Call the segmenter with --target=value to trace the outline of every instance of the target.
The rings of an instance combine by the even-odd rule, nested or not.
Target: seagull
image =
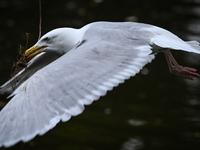
[[[136,75],[146,64],[151,62],[157,53],[163,52],[168,63],[170,72],[186,79],[200,78],[200,76],[194,68],[184,67],[179,65],[171,54],[170,50],[180,50],[200,54],[200,47],[198,41],[184,41],[167,30],[151,25],[133,22],[95,22],[86,25],[80,29],[68,28],[60,28],[52,30],[40,38],[37,43],[25,52],[24,57],[26,61],[25,67],[7,82],[0,87],[0,94],[10,94],[9,98],[10,100],[0,112],[0,146],[9,147],[20,141],[26,142],[31,140],[37,135],[42,135],[51,129],[55,127],[58,122],[63,121],[67,121],[73,116],[81,114],[84,109],[84,105],[88,105],[97,100],[118,85],[131,77]]]

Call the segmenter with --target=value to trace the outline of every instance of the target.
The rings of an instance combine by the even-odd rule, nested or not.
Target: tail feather
[[[195,53],[200,54],[200,46],[198,42],[196,41],[186,41],[186,42],[181,39],[177,36],[170,32],[164,29],[158,27],[152,26],[151,27],[145,28],[144,28],[141,30],[149,31],[151,36],[150,38],[151,40],[151,45],[153,48],[157,48],[154,50],[159,50],[161,48],[167,48],[177,50],[181,50],[189,52],[191,52]]]
[[[186,41],[187,45],[188,44],[195,49],[199,51],[200,54],[200,43],[196,41]]]

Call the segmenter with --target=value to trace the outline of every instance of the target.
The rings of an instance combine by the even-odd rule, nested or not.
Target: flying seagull
[[[194,41],[185,42],[175,35],[164,29],[154,26],[146,24],[129,22],[114,22],[93,22],[79,29],[67,28],[59,28],[51,31],[46,34],[32,47],[25,52],[24,57],[26,61],[25,67],[7,82],[0,87],[0,94],[10,93],[10,100],[0,113],[0,146],[10,147],[20,141],[26,142],[32,139],[37,135],[42,135],[54,127],[60,121],[68,121],[71,117],[80,114],[84,109],[84,105],[88,105],[101,96],[105,95],[107,91],[111,90],[120,83],[129,78],[136,75],[146,64],[152,61],[158,52],[164,53],[171,72],[186,79],[193,79],[193,77],[200,77],[195,68],[184,67],[180,66],[175,60],[169,50],[180,50],[200,54],[200,47],[198,42]]]

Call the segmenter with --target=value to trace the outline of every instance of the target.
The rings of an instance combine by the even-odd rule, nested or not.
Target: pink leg
[[[187,67],[183,67],[178,64],[172,55],[169,49],[162,49],[161,52],[163,52],[165,55],[169,68],[170,72],[178,76],[188,79],[193,79],[193,77],[197,77],[200,78],[200,76],[197,72],[196,74],[196,69]]]

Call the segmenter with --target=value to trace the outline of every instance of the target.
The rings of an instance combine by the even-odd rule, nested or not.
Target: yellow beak
[[[35,45],[32,46],[32,47],[25,51],[25,55],[24,53],[27,63],[29,61],[43,50],[45,47],[38,47],[34,48]]]

